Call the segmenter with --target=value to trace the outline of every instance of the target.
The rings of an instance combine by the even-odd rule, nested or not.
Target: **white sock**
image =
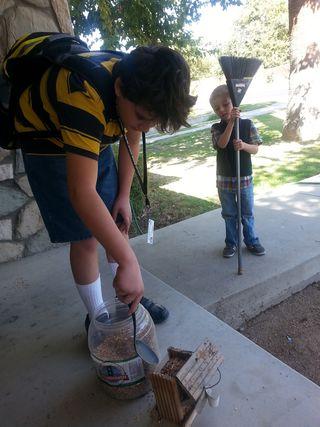
[[[114,278],[115,278],[117,271],[118,267],[118,263],[114,262],[109,262],[109,266],[111,270],[112,276]]]
[[[76,285],[81,298],[88,311],[90,318],[92,319],[95,309],[104,302],[102,296],[101,285],[100,274],[97,279],[93,282],[89,284],[83,285]]]

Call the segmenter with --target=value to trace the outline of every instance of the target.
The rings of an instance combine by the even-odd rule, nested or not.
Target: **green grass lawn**
[[[282,130],[283,124],[283,120],[280,119],[270,114],[262,115],[254,118],[254,122],[263,140],[263,145],[271,145],[277,143],[281,141]]]
[[[149,190],[152,209],[152,216],[155,220],[156,228],[160,228],[219,207],[219,201],[211,196],[204,199],[164,189],[163,186],[177,180],[177,176],[164,176],[157,173],[153,173],[149,170],[156,167],[158,172],[162,168],[183,167],[192,163],[192,167],[202,167],[208,160],[214,163],[216,154],[211,143],[210,128],[185,135],[172,136],[171,138],[152,143],[147,146],[149,174]],[[282,120],[270,114],[254,117],[255,123],[263,140],[263,145],[270,150],[265,153],[261,147],[257,158],[253,157],[255,184],[256,191],[263,187],[274,187],[306,178],[319,173],[320,167],[319,151],[320,147],[320,141],[310,143],[298,144],[298,148],[290,152],[290,144],[281,142]],[[132,203],[140,227],[145,233],[146,229],[146,215],[144,211],[144,200],[139,186],[135,178],[132,193]],[[139,234],[139,230],[133,225],[132,236]],[[216,178],[212,176],[213,186]],[[141,157],[139,166],[141,171]],[[286,151],[282,150],[285,145]]]
[[[210,156],[214,156],[216,152],[212,149],[210,128],[207,129],[201,130],[185,135],[178,135],[153,143],[148,146],[148,161],[150,166],[157,164],[161,164],[164,162],[184,162],[192,160],[196,160],[200,162]],[[281,141],[282,125],[282,120],[269,114],[258,116],[254,121],[261,135],[265,145],[277,143]],[[268,104],[256,104],[256,108],[248,104],[248,109],[255,109]],[[212,122],[216,121],[218,119],[213,119]]]
[[[320,160],[319,156],[320,148],[320,141],[310,143],[303,144],[300,151],[292,153],[289,157],[284,160],[279,159],[274,160],[270,166],[264,166],[254,167],[254,178],[255,186],[259,191],[259,187],[268,187],[270,188],[289,183],[296,182],[320,173]]]
[[[176,177],[164,177],[160,175],[148,173],[148,193],[151,206],[150,216],[155,222],[155,228],[158,229],[166,226],[211,210],[216,208],[220,205],[211,201],[198,198],[179,193],[174,192],[161,188],[163,185],[167,184],[171,181],[176,180]],[[147,216],[144,207],[144,197],[136,179],[133,181],[131,201],[135,218],[132,228],[131,237],[141,233],[141,231],[146,232],[147,228]]]
[[[150,166],[163,163],[174,162],[183,163],[187,161],[194,160],[203,161],[209,156],[215,155],[210,142],[210,129],[206,129],[185,135],[175,136],[148,145],[148,161]]]

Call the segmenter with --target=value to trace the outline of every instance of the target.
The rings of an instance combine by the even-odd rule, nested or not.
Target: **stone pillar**
[[[44,250],[52,247],[45,229],[38,209],[33,197],[24,169],[20,150],[10,152],[0,148],[0,263],[18,259]],[[0,0],[0,62],[16,39],[25,33],[37,31],[53,31],[73,33],[67,0]]]

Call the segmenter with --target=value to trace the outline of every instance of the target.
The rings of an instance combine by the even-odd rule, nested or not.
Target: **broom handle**
[[[236,164],[237,186],[237,209],[238,231],[238,246],[237,250],[238,258],[238,275],[241,275],[243,271],[242,268],[242,264],[241,241],[241,230],[242,232],[241,225],[241,202],[240,179],[240,152],[238,149],[236,152]],[[239,140],[239,118],[236,118],[235,123],[235,138]]]

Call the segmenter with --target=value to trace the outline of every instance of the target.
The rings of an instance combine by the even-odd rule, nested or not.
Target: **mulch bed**
[[[310,284],[303,290],[293,295],[281,303],[269,309],[247,322],[244,327],[240,328],[240,332],[260,346],[294,369],[320,386],[320,282]]]

